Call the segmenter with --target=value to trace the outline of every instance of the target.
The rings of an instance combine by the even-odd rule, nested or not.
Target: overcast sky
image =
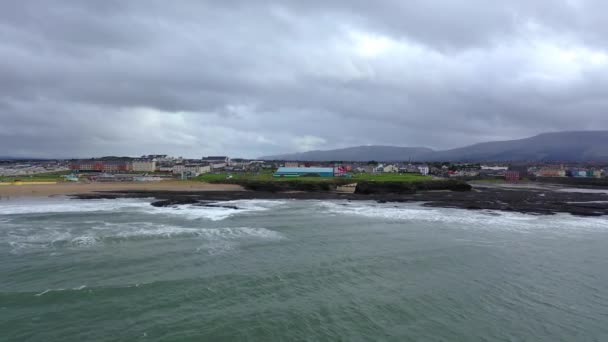
[[[608,2],[601,0],[522,0],[500,1],[476,0],[417,0],[267,1],[261,0],[181,1],[82,1],[23,0],[0,2],[0,156],[75,157],[160,153],[189,157],[218,154],[244,157],[372,144],[450,148],[483,141],[521,138],[547,131],[608,129]]]

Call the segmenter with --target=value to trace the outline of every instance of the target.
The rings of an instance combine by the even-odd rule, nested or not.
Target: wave
[[[79,291],[84,289],[88,286],[84,285],[83,285],[69,289],[62,288],[54,289],[47,289],[41,292],[34,295],[38,297],[46,294],[50,292],[70,291]]]
[[[56,199],[50,200],[40,200],[18,201],[0,204],[0,215],[12,215],[35,214],[93,212],[114,211],[129,209],[139,209],[149,207],[150,200],[134,199],[116,199],[86,200]]]
[[[5,236],[0,237],[0,241],[3,240],[11,246],[13,252],[20,252],[26,250],[56,248],[87,248],[102,245],[108,243],[143,240],[181,238],[194,238],[220,245],[224,242],[233,242],[241,240],[279,240],[284,238],[281,233],[266,228],[246,227],[200,228],[192,228],[146,222],[133,222],[131,223],[103,223],[85,230],[67,229],[58,226],[41,229],[22,230],[10,232]]]
[[[260,200],[239,200],[209,203],[217,207],[210,207],[194,205],[183,205],[168,207],[154,207],[150,205],[150,200],[139,199],[72,200],[68,199],[60,200],[55,199],[50,201],[23,201],[0,205],[0,215],[54,214],[65,213],[98,212],[132,212],[157,215],[177,216],[192,220],[201,219],[207,219],[213,221],[220,221],[236,215],[270,210],[286,203],[286,201]],[[224,207],[220,206],[233,206],[238,209]]]
[[[183,217],[190,220],[203,219],[207,219],[213,221],[220,221],[236,215],[242,214],[267,211],[278,207],[284,205],[287,201],[265,200],[235,200],[231,201],[227,201],[208,203],[211,205],[216,205],[216,207],[210,207],[195,205],[181,205],[173,207],[151,207],[147,208],[146,213],[155,214],[159,214]],[[221,206],[233,206],[238,209],[224,207]]]
[[[393,203],[383,204],[368,202],[337,202],[319,202],[318,206],[327,213],[335,215],[356,216],[391,221],[409,221],[413,222],[442,223],[461,228],[499,229],[523,231],[545,229],[556,231],[564,230],[593,231],[608,229],[608,219],[604,217],[585,218],[577,217],[567,214],[559,214],[550,216],[488,210],[474,211],[461,209],[443,208],[433,208],[423,207],[420,203],[398,204]]]

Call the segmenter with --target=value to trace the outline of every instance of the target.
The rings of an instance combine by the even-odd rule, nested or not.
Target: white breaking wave
[[[287,201],[259,200],[235,200],[233,201],[228,201],[208,203],[214,207],[195,205],[180,205],[173,207],[150,207],[146,209],[146,213],[179,216],[192,220],[201,219],[207,219],[213,221],[220,221],[236,215],[242,214],[267,211],[280,206],[284,205]],[[237,207],[237,209],[225,207],[221,206],[232,206]]]
[[[88,286],[84,285],[80,285],[80,286],[69,289],[62,288],[52,289],[47,289],[41,292],[34,295],[38,297],[46,294],[50,292],[56,292],[72,290],[75,291],[79,291],[84,289]]]
[[[93,212],[98,212],[137,209],[145,208],[150,206],[150,201],[139,199],[113,199],[91,200],[52,199],[50,200],[46,199],[44,200],[32,200],[28,201],[4,202],[0,204],[0,215],[27,214],[62,213]]]
[[[231,242],[250,239],[269,240],[278,240],[283,239],[283,235],[278,232],[264,228],[246,227],[202,228],[192,228],[146,222],[132,222],[130,223],[104,223],[85,229],[71,229],[60,226],[53,226],[42,229],[38,228],[14,230],[0,236],[0,240],[9,244],[15,252],[32,249],[38,249],[72,247],[84,248],[102,245],[108,243],[133,240],[184,238],[194,238],[209,242],[222,244],[222,240]]]
[[[133,212],[160,215],[166,215],[177,216],[192,220],[201,219],[207,219],[213,221],[220,221],[235,215],[264,211],[278,207],[286,203],[286,201],[258,200],[240,200],[210,203],[217,207],[210,207],[195,205],[180,205],[168,207],[154,207],[150,205],[150,200],[134,199],[88,200],[52,199],[54,200],[38,200],[8,203],[0,203],[0,215],[48,214],[61,213],[102,212]],[[224,207],[220,206],[234,206],[238,209]]]
[[[464,228],[497,229],[524,231],[543,229],[555,231],[570,229],[580,231],[587,231],[608,230],[608,218],[602,217],[585,218],[577,217],[567,214],[559,214],[550,216],[542,215],[533,215],[514,212],[506,212],[486,210],[476,211],[462,209],[442,208],[430,208],[424,207],[419,204],[407,204],[391,203],[383,204],[368,202],[321,202],[317,205],[327,212],[336,215],[358,216],[390,221],[441,223],[447,224],[452,227]]]

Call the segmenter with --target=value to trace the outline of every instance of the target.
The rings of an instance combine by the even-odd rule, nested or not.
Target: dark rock
[[[159,207],[165,207],[177,205],[189,204],[193,204],[198,203],[198,200],[194,198],[171,198],[173,199],[169,199],[153,202],[151,204],[152,206]]]
[[[601,193],[582,193],[551,191],[543,191],[544,196],[540,196],[540,191],[525,189],[483,188],[477,188],[473,191],[457,191],[453,192],[417,190],[415,195],[407,192],[412,190],[406,186],[401,189],[405,193],[395,193],[391,188],[384,185],[378,186],[369,186],[369,182],[361,187],[362,193],[346,194],[327,191],[287,192],[279,191],[124,191],[102,192],[91,194],[75,195],[74,198],[87,199],[136,198],[155,198],[159,200],[151,204],[158,207],[191,204],[239,209],[235,206],[222,204],[217,202],[223,201],[251,199],[347,200],[348,201],[369,200],[381,203],[422,202],[424,206],[431,207],[458,208],[476,210],[482,209],[512,211],[536,215],[552,215],[559,212],[569,213],[579,216],[593,216],[608,215],[608,195]]]
[[[198,204],[197,206],[215,208],[221,208],[232,209],[236,210],[240,209],[239,207],[231,205],[225,205],[207,204]]]

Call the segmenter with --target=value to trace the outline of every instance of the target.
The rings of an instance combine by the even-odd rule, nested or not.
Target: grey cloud
[[[169,153],[194,157],[206,154],[225,153],[249,157],[294,151],[305,147],[328,148],[365,144],[388,144],[447,148],[490,139],[518,138],[546,131],[573,129],[608,129],[606,86],[608,75],[607,26],[603,16],[604,3],[597,1],[510,0],[499,4],[480,0],[458,1],[253,1],[182,1],[170,4],[165,1],[29,1],[0,3],[0,155],[45,156],[81,156],[111,154]]]

